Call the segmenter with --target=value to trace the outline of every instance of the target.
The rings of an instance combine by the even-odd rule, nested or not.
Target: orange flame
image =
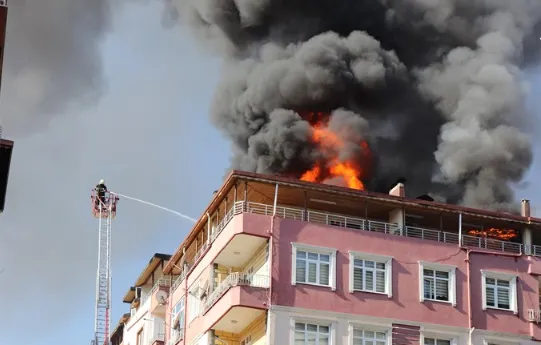
[[[518,236],[518,232],[512,229],[508,229],[488,228],[490,229],[478,230],[469,230],[468,233],[470,235],[481,237],[496,239],[501,240],[510,240]]]
[[[300,179],[304,181],[321,183],[330,182],[336,178],[341,178],[348,187],[354,189],[361,190],[365,189],[364,184],[361,179],[365,174],[362,168],[355,160],[339,161],[338,154],[344,144],[339,136],[324,125],[324,121],[322,113],[309,113],[308,118],[309,122],[315,122],[312,126],[312,141],[318,145],[331,158],[325,161],[318,162],[309,170],[304,173]],[[363,141],[358,144],[362,147],[363,151],[366,155],[370,154],[367,142]],[[314,114],[318,114],[316,120]]]

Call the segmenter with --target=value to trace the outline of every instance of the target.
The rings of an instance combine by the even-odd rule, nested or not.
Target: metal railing
[[[462,245],[469,247],[479,248],[488,250],[493,251],[505,252],[519,254],[523,253],[523,244],[505,241],[487,238],[484,238],[467,235],[462,235]]]
[[[541,257],[541,246],[539,245],[523,245],[524,253],[528,255],[536,256]]]
[[[159,341],[163,342],[165,339],[165,333],[156,333],[155,335],[154,333],[148,343],[150,345],[152,345]]]
[[[452,244],[459,244],[459,237],[458,233],[445,232],[437,230],[409,226],[405,226],[401,228],[395,224],[352,217],[295,208],[277,206],[276,211],[276,216],[287,219],[304,220],[309,222],[341,227],[364,231],[368,231],[434,241]],[[520,254],[524,252],[523,244],[506,241],[476,237],[467,235],[462,235],[462,245],[487,250],[501,252],[506,252]],[[270,205],[248,202],[246,210],[250,213],[265,215],[272,215],[274,208]],[[532,246],[531,251],[541,256],[541,246]]]
[[[159,278],[157,282],[156,282],[151,290],[150,294],[152,295],[155,292],[162,286],[167,287],[171,285],[171,278],[169,277],[161,277],[163,278]]]
[[[269,288],[269,277],[266,275],[258,275],[248,274],[237,272],[233,272],[221,282],[209,296],[204,303],[203,308],[203,315],[232,287],[241,285],[242,286],[249,286],[265,288]]]
[[[244,201],[239,201],[234,203],[224,217],[216,226],[210,236],[210,241],[205,243],[197,252],[194,258],[192,263],[187,270],[182,272],[182,273],[174,282],[171,287],[171,291],[175,291],[179,287],[186,275],[187,271],[197,263],[201,258],[205,252],[216,239],[223,230],[234,216],[243,212]]]
[[[209,242],[205,242],[202,246],[200,249],[199,247],[199,249],[194,257],[194,262],[196,262],[202,257],[204,253],[208,248],[210,243]]]
[[[181,284],[186,276],[186,272],[188,271],[183,271],[179,277],[174,280],[172,285],[171,286],[171,290],[172,292],[176,290]]]
[[[175,345],[184,338],[184,329],[180,329],[176,331],[175,334],[170,337],[167,343],[167,345]]]
[[[234,216],[243,212],[244,208],[244,201],[238,201],[233,204],[233,205],[225,215],[223,218],[216,226],[210,237],[210,242],[212,243],[219,235],[229,222]]]
[[[276,216],[281,218],[297,220],[347,228],[355,230],[366,231],[394,235],[458,245],[460,243],[464,246],[482,249],[490,251],[520,254],[525,253],[536,256],[541,256],[541,246],[533,245],[524,248],[523,244],[500,240],[483,238],[463,234],[460,242],[458,233],[447,232],[431,229],[409,226],[400,227],[396,224],[323,212],[291,207],[277,206],[276,208]],[[203,247],[199,249],[190,267],[196,264],[208,248],[216,239],[234,216],[244,212],[269,216],[274,214],[274,206],[255,202],[237,201],[231,206],[222,219],[214,228],[208,241]],[[176,289],[182,280],[180,276],[172,285],[172,290]]]

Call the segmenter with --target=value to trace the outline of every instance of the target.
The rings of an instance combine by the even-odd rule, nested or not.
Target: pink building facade
[[[541,249],[534,244],[541,243],[541,220],[530,217],[528,203],[523,201],[523,215],[501,214],[450,206],[429,201],[405,198],[405,186],[399,185],[387,195],[356,191],[234,171],[219,191],[194,228],[164,268],[163,275],[171,278],[165,315],[165,344],[212,344],[239,345],[264,344],[369,345],[520,345],[541,344],[540,301]],[[488,229],[515,229],[515,237],[503,239],[487,235]]]

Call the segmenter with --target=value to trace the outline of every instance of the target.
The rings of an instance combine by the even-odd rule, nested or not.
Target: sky
[[[116,19],[101,47],[107,85],[106,91],[98,102],[57,116],[32,134],[18,134],[17,128],[4,128],[6,135],[15,141],[5,213],[0,216],[0,278],[0,343],[27,345],[61,345],[88,344],[92,338],[97,254],[97,220],[91,216],[90,190],[103,177],[110,190],[154,202],[197,218],[222,182],[230,157],[229,143],[209,124],[207,113],[220,72],[220,61],[202,51],[189,35],[180,28],[164,29],[160,22],[160,4],[141,4],[126,7]],[[129,311],[122,298],[153,254],[157,252],[173,253],[192,225],[181,217],[128,200],[121,200],[118,206],[118,215],[113,225],[113,327],[121,314]],[[541,184],[534,178],[541,170],[541,160],[537,160],[518,196],[532,199],[534,206],[541,203],[541,199],[536,192]],[[541,72],[531,69],[525,73],[532,82],[532,95],[541,92]],[[534,96],[528,101],[532,110],[541,109],[541,100]],[[0,97],[0,118],[5,115],[4,99]],[[3,89],[10,88],[9,80],[4,80]],[[541,155],[541,147],[536,145],[536,154]]]
[[[0,344],[55,345],[89,344],[93,336],[93,328],[98,222],[91,216],[90,191],[100,178],[104,178],[110,190],[151,201],[197,218],[212,197],[212,192],[220,186],[229,160],[229,146],[208,122],[208,108],[219,73],[219,62],[198,51],[196,44],[179,28],[164,30],[160,22],[161,10],[159,4],[127,6],[103,42],[102,51],[107,84],[106,93],[95,106],[56,116],[47,126],[32,135],[18,135],[15,128],[4,128],[5,135],[15,140],[6,209],[0,217],[0,267],[5,269],[0,275]],[[120,200],[118,207],[118,215],[113,225],[113,325],[129,307],[120,301],[155,251],[172,254],[192,225],[178,216],[128,200]],[[9,81],[4,79],[3,88],[9,88]],[[33,331],[28,331],[29,321]]]

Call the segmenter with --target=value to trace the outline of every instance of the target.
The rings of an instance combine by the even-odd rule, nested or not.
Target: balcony
[[[206,314],[219,299],[229,291],[232,287],[241,286],[247,286],[259,288],[265,288],[265,289],[269,287],[269,277],[262,275],[252,275],[236,272],[230,275],[222,281],[210,295],[203,305],[203,314]]]
[[[164,345],[165,337],[165,323],[164,319],[156,318],[150,319],[145,319],[146,323],[145,327],[145,331],[147,339],[146,344],[149,345]]]
[[[141,320],[147,312],[150,307],[150,294],[143,294],[142,298],[141,296],[141,301],[138,308],[136,309],[132,309],[131,312],[131,316],[126,325],[126,329],[128,330],[132,328],[135,324]]]
[[[264,312],[259,316],[246,326],[244,322],[240,327],[238,322],[237,324],[231,323],[213,327],[215,338],[215,342],[210,344],[212,345],[237,344],[258,344],[265,343],[266,329],[266,316]]]
[[[364,231],[370,231],[425,240],[435,241],[459,245],[459,234],[455,233],[409,226],[405,226],[401,229],[395,224],[384,222],[323,212],[291,207],[286,207],[278,205],[276,209],[276,216],[281,218],[297,220],[320,224],[349,228],[353,230]],[[236,201],[225,215],[221,222],[217,226],[211,236],[211,244],[215,240],[235,215],[240,214],[244,212],[269,216],[273,215],[273,205],[252,202]],[[524,249],[522,244],[512,242],[466,235],[462,235],[461,243],[465,246],[490,251],[520,254],[524,253]],[[537,256],[541,256],[541,246],[536,245],[532,245],[530,249],[531,255]],[[207,245],[199,249],[197,259],[201,257],[208,248]]]
[[[538,323],[541,322],[541,309],[528,309],[528,313],[527,318],[529,322],[534,322]]]
[[[228,267],[232,267],[241,268],[254,259],[254,258],[263,247],[267,243],[268,239],[263,237],[255,236],[244,234],[237,234],[227,244],[214,260],[214,263]]]
[[[277,206],[276,211],[277,217],[333,226],[349,228],[356,231],[369,231],[406,237],[459,245],[459,234],[417,227],[407,226],[400,228],[395,224],[384,222],[315,211],[289,207]],[[489,251],[504,252],[519,254],[523,253],[523,244],[499,240],[483,238],[467,235],[462,235],[461,243],[465,246]],[[260,203],[247,202],[246,208],[246,212],[269,216],[273,215],[274,206]],[[532,246],[532,254],[541,256],[541,246]],[[235,205],[236,210],[242,207],[238,205]],[[245,203],[241,201],[235,204]]]
[[[150,313],[155,316],[161,317],[165,317],[166,310],[167,300],[170,290],[171,282],[170,278],[165,277],[159,279],[155,284],[150,292],[150,297],[151,301],[150,308]]]

